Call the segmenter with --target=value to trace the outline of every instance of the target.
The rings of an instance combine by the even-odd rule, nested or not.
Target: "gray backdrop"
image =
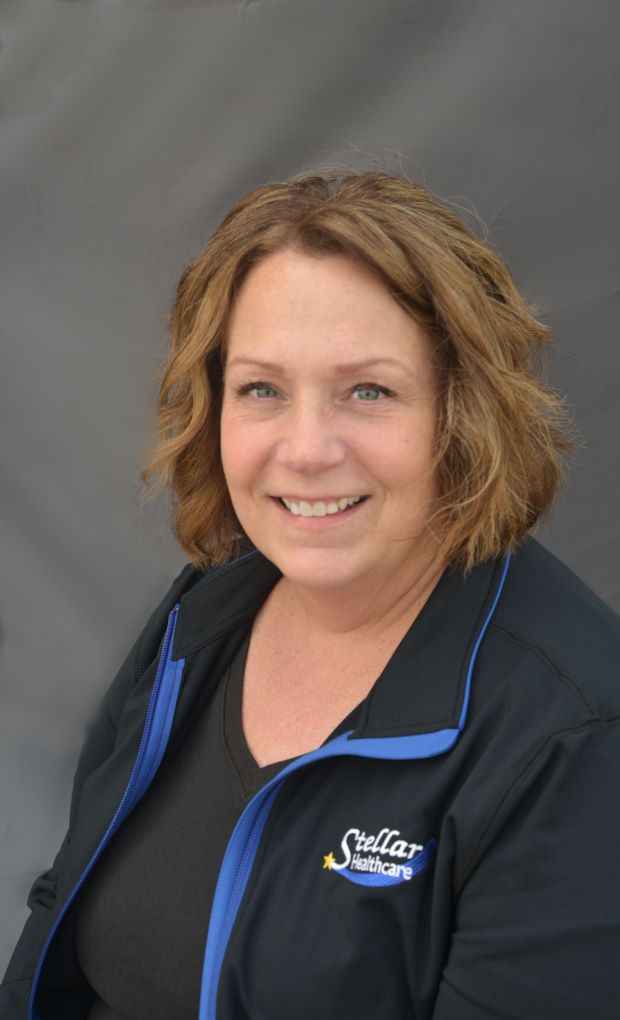
[[[66,827],[71,777],[87,717],[148,614],[184,561],[167,532],[166,505],[139,508],[137,472],[149,446],[169,302],[179,273],[236,199],[257,184],[317,166],[381,167],[429,186],[501,250],[521,287],[555,329],[557,348],[551,367],[552,382],[568,395],[585,437],[566,488],[540,537],[616,608],[620,608],[618,561],[618,229],[618,5],[557,0],[291,0],[0,0],[0,163],[2,250],[1,526],[2,530],[0,773],[0,971],[26,916],[24,896],[36,873],[49,865]]]

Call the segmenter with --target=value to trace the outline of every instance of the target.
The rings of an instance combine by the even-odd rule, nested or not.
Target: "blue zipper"
[[[317,761],[340,756],[353,756],[389,760],[401,760],[427,758],[443,754],[453,746],[460,734],[460,729],[446,729],[439,731],[402,737],[350,739],[352,731],[341,734],[317,749],[294,760],[260,790],[249,803],[239,819],[228,844],[222,864],[213,902],[204,958],[199,1013],[199,1020],[216,1020],[216,1002],[222,965],[228,942],[252,869],[255,857],[270,810],[285,780],[300,768]]]
[[[168,740],[176,706],[185,659],[174,661],[170,658],[179,607],[178,603],[170,613],[154,682],[150,697],[140,745],[127,787],[115,813],[106,831],[80,877],[62,907],[47,937],[37,965],[28,1007],[28,1020],[39,1020],[34,1008],[37,989],[44,962],[51,943],[70,906],[109,840],[141,798],[151,782],[161,762]]]
[[[213,901],[204,957],[198,1020],[216,1020],[217,997],[222,966],[231,933],[253,866],[264,828],[272,806],[285,780],[301,767],[326,758],[348,755],[386,760],[400,760],[428,758],[446,753],[456,742],[465,724],[475,661],[483,638],[495,610],[505,582],[511,557],[509,552],[505,557],[503,569],[496,593],[473,648],[466,677],[462,711],[456,728],[402,737],[350,739],[353,731],[342,734],[315,750],[294,760],[260,790],[249,803],[240,817],[229,841],[222,863]]]

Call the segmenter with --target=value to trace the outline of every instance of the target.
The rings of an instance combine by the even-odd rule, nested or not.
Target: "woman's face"
[[[230,496],[239,521],[250,539],[292,582],[308,587],[330,589],[379,584],[396,576],[413,578],[427,564],[434,545],[425,527],[436,491],[431,462],[436,419],[436,382],[428,339],[422,329],[394,300],[378,275],[362,262],[341,254],[314,258],[287,249],[268,255],[249,272],[238,294],[230,322],[221,425],[221,457]],[[340,500],[363,497],[356,505],[341,511]]]

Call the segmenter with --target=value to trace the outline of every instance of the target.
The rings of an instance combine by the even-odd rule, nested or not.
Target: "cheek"
[[[235,422],[223,414],[221,419],[220,438],[220,452],[223,469],[229,488],[233,484],[239,473],[239,467],[243,460],[244,445],[241,441],[240,431],[235,426]]]
[[[221,421],[220,451],[223,469],[229,488],[241,485],[250,481],[260,465],[260,450],[257,441],[256,429],[249,428],[245,422],[223,415]]]
[[[417,442],[405,444],[397,450],[390,451],[389,461],[385,461],[382,469],[385,485],[395,499],[394,512],[403,513],[425,514],[430,512],[430,505],[438,494],[436,473],[433,469],[432,454],[432,446]]]
[[[434,437],[433,423],[422,419],[416,427],[392,433],[383,437],[383,442],[373,449],[373,460],[379,472],[397,488],[406,488],[411,485],[418,485],[426,479],[432,484],[432,472]]]

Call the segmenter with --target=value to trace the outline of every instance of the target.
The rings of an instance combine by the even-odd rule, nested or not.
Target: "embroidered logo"
[[[436,850],[436,839],[431,839],[425,845],[403,839],[400,830],[385,827],[376,834],[368,834],[358,828],[351,828],[346,831],[341,841],[341,859],[337,859],[332,851],[323,856],[323,868],[352,882],[368,886],[385,886],[410,881],[431,862]]]

